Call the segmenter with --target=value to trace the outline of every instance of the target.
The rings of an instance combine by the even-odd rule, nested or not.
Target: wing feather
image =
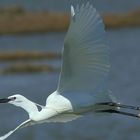
[[[14,133],[19,129],[23,128],[36,124],[35,122],[29,119],[27,120],[26,121],[22,123],[13,130],[12,130],[3,136],[0,136],[0,140],[4,140],[8,138],[8,137]]]
[[[109,64],[109,60],[108,47],[105,42],[104,35],[105,31],[104,30],[104,26],[101,18],[97,12],[95,8],[93,8],[93,5],[88,2],[85,4],[80,5],[82,6],[77,6],[75,12],[73,7],[73,9],[72,13],[76,13],[72,15],[71,22],[69,27],[68,32],[65,38],[63,52],[63,60],[60,77],[58,87],[58,92],[62,93],[64,92],[77,91],[92,91],[97,89],[102,85],[108,74],[110,65]]]

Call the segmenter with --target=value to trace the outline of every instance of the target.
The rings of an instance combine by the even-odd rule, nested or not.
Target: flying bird
[[[85,115],[89,113],[115,113],[135,117],[140,118],[139,114],[135,114],[121,111],[121,108],[125,108],[135,110],[140,110],[139,107],[124,105],[117,102],[113,100],[110,94],[110,91],[106,88],[105,83],[106,83],[110,67],[109,58],[109,48],[104,38],[105,34],[104,25],[102,20],[100,16],[96,10],[90,2],[85,2],[81,4],[78,4],[75,8],[71,5],[71,20],[68,31],[65,38],[62,56],[62,63],[60,75],[57,89],[51,94],[47,98],[45,106],[40,105],[31,101],[25,97],[19,94],[10,96],[7,98],[0,99],[0,103],[8,103],[23,108],[29,115],[29,119],[24,122],[14,129],[5,135],[0,137],[0,140],[4,140],[19,129],[29,126],[42,123],[49,122],[66,122],[74,120]],[[41,107],[41,110],[38,109],[38,106]]]

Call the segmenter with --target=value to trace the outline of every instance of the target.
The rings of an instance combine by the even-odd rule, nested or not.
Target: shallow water
[[[39,126],[35,126],[21,130],[20,130],[9,139],[14,140],[23,140],[27,139],[32,140],[46,139],[51,140],[60,140],[64,139],[69,140],[102,140],[100,139],[109,140],[138,140],[140,137],[140,120],[129,117],[120,116],[116,115],[99,116],[95,115],[91,115],[82,118],[75,121],[64,124],[57,123],[51,124],[43,124]],[[109,78],[109,82],[108,86],[112,91],[114,96],[121,102],[126,104],[139,105],[140,107],[140,78],[139,74],[140,70],[140,28],[130,29],[126,29],[107,31],[107,35],[109,44],[111,49],[111,58],[110,60],[112,65]],[[56,89],[58,80],[59,73],[38,73],[34,74],[22,74],[6,75],[0,76],[0,97],[6,97],[10,95],[19,93],[36,102],[44,105],[46,97]],[[60,52],[63,44],[63,40],[65,33],[53,33],[49,34],[24,36],[0,36],[0,51],[30,50],[49,51]],[[4,134],[10,130],[16,127],[20,122],[24,121],[28,117],[26,113],[22,109],[9,105],[5,105],[1,104],[0,107],[1,112],[0,115],[0,135]],[[21,3],[27,7],[33,9],[37,9],[39,1],[40,0],[36,0],[33,5],[33,1],[29,0],[29,2],[20,0],[16,1],[12,0],[10,1],[6,0],[4,1],[0,1],[1,6],[2,5],[14,2]],[[42,2],[47,3],[47,6],[56,9],[54,10],[61,9],[59,3],[55,8],[52,6],[54,3],[48,0],[49,1],[42,0]],[[139,0],[134,0],[132,4],[130,4],[123,8],[127,10],[133,8],[134,4],[137,8]],[[95,1],[99,8],[99,9],[104,5],[99,2]],[[108,0],[111,3],[108,6],[110,10],[112,9],[111,5],[115,5],[114,3]],[[45,5],[40,3],[43,9]],[[55,61],[51,61],[50,64],[55,63]],[[116,11],[120,11],[122,6],[121,5],[120,9]],[[128,4],[131,1],[127,0]],[[56,65],[61,65],[58,62]],[[62,9],[64,9],[64,2]]]

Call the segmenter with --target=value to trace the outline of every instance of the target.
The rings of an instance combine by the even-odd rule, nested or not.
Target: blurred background
[[[70,21],[69,15],[70,11],[70,3],[75,5],[81,0],[23,0],[1,0],[0,3],[0,97],[6,97],[15,94],[21,94],[38,103],[44,105],[48,95],[56,89],[58,80],[61,62],[61,50],[63,45],[63,41]],[[140,0],[94,0],[93,3],[102,16],[106,27],[106,35],[110,49],[110,60],[112,65],[109,77],[109,87],[118,101],[125,104],[140,106],[140,36]],[[9,138],[12,140],[46,140],[44,139],[53,140],[102,140],[100,139],[109,140],[136,140],[140,138],[140,120],[138,119],[116,115],[104,116],[93,116],[91,115],[65,124],[57,123],[43,124],[39,126],[35,126],[20,130]],[[3,135],[15,127],[28,118],[27,114],[22,109],[6,104],[8,105],[0,104],[0,135]]]

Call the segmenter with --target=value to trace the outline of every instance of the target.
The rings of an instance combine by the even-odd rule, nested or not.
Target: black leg
[[[95,112],[100,113],[114,113],[124,115],[133,117],[140,118],[140,115],[126,112],[115,110],[111,109],[109,110],[98,110]]]
[[[118,103],[110,102],[106,102],[102,103],[98,103],[97,105],[105,105],[110,106],[123,108],[135,110],[140,110],[140,107],[138,107],[127,105],[122,104]]]

